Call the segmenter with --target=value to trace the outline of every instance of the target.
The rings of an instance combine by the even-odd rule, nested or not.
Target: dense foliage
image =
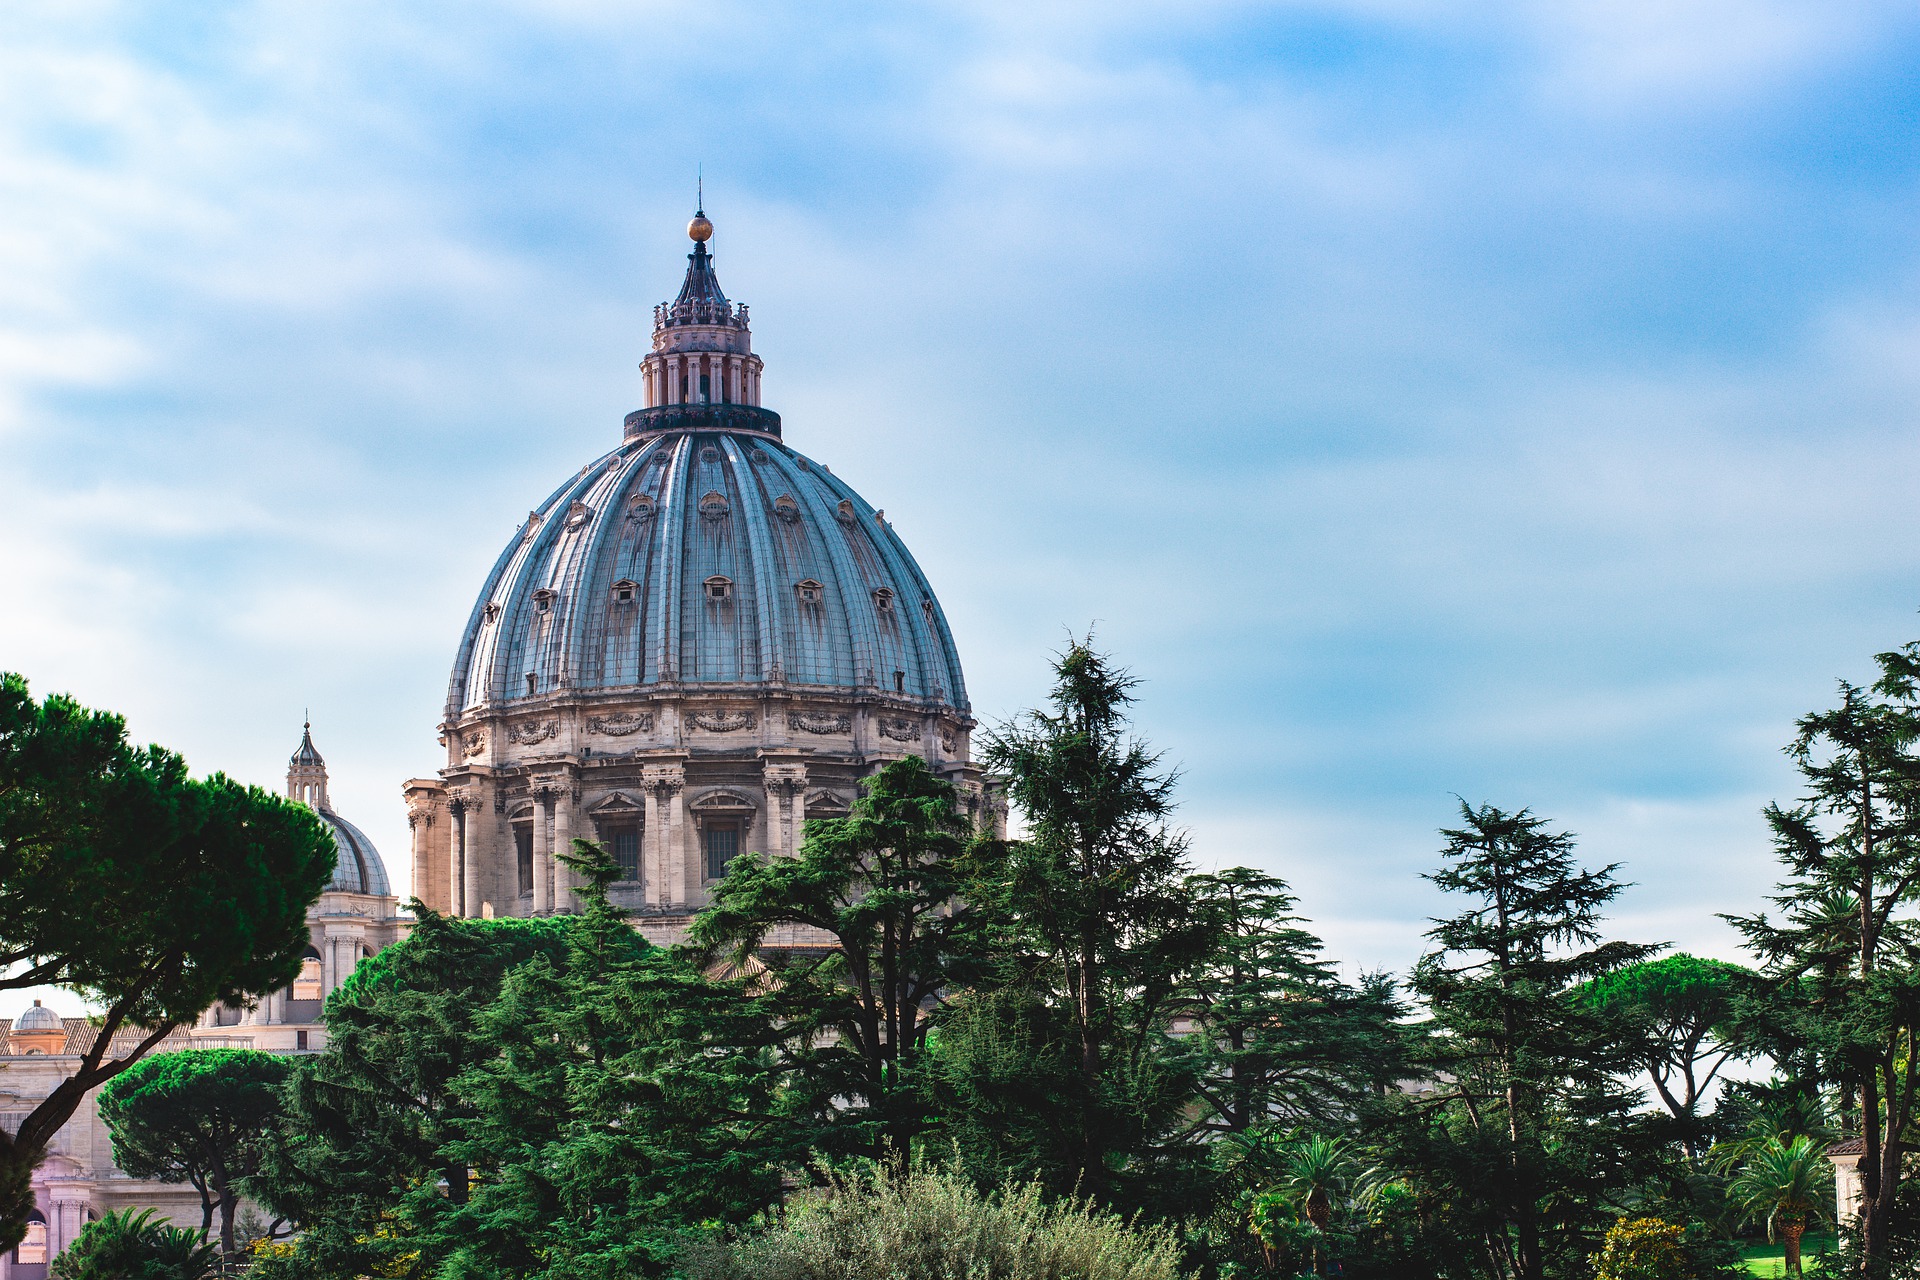
[[[137,1213],[130,1210],[113,1211],[86,1226],[72,1245],[55,1260],[50,1271],[53,1280],[202,1280],[215,1274],[220,1260],[216,1247],[203,1234],[171,1226],[148,1209]]]
[[[901,1173],[882,1166],[863,1173],[829,1175],[823,1188],[797,1200],[776,1227],[738,1240],[713,1239],[696,1245],[687,1259],[688,1280],[1065,1280],[1177,1280],[1181,1253],[1178,1240],[1167,1227],[1139,1228],[1083,1199],[1046,1197],[1037,1183],[1018,1184],[988,1194],[961,1174],[916,1163]]]
[[[111,1135],[115,1165],[133,1177],[190,1183],[202,1197],[202,1232],[209,1231],[218,1212],[222,1253],[236,1255],[235,1219],[243,1182],[259,1172],[280,1108],[279,1090],[289,1071],[287,1058],[249,1050],[213,1049],[162,1054],[138,1062],[107,1085],[99,1099],[100,1114]]]
[[[291,983],[308,940],[305,915],[334,865],[337,850],[327,828],[309,809],[218,775],[193,780],[180,757],[157,746],[130,745],[122,719],[56,695],[36,703],[19,676],[0,673],[0,990],[55,984],[81,993],[101,1009],[94,1039],[77,1069],[17,1123],[0,1130],[0,1250],[20,1241],[33,1205],[29,1179],[51,1140],[90,1092],[132,1065],[174,1030],[217,1002],[244,1004]]]
[[[955,789],[915,757],[876,769],[846,819],[810,823],[795,858],[738,857],[682,948],[650,947],[606,900],[613,866],[597,846],[576,843],[584,910],[543,920],[448,920],[417,906],[413,936],[362,966],[328,1004],[329,1048],[288,1073],[246,1194],[301,1232],[255,1267],[261,1279],[689,1276],[702,1280],[893,1276],[1237,1278],[1335,1273],[1354,1280],[1713,1280],[1743,1274],[1737,1244],[1771,1235],[1797,1270],[1804,1234],[1835,1218],[1831,1146],[1842,1135],[1862,1139],[1866,1211],[1810,1270],[1881,1277],[1920,1275],[1920,1194],[1906,1176],[1920,1075],[1920,648],[1881,656],[1882,680],[1803,722],[1788,752],[1808,784],[1802,800],[1767,810],[1786,873],[1772,913],[1736,921],[1761,966],[1755,971],[1612,936],[1617,867],[1583,864],[1574,837],[1534,811],[1462,802],[1430,877],[1446,901],[1409,976],[1341,975],[1280,878],[1246,867],[1201,870],[1171,818],[1176,777],[1128,726],[1135,681],[1086,643],[1060,654],[1048,706],[986,733],[984,754],[1023,819],[1016,838],[998,839],[964,819]],[[1743,1060],[1770,1068],[1730,1081],[1726,1066]]]

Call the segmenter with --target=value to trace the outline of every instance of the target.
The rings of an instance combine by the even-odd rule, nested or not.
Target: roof
[[[1825,1153],[1828,1158],[1853,1155],[1865,1155],[1865,1147],[1864,1138],[1856,1137],[1842,1140],[1829,1146]]]
[[[676,309],[690,303],[724,305],[728,301],[718,283],[710,255],[704,242],[697,242],[689,258],[688,272],[674,304]]]
[[[60,1052],[70,1055],[84,1055],[94,1046],[99,1028],[90,1018],[60,1018],[66,1032],[66,1045]],[[131,1052],[150,1034],[150,1029],[122,1025],[115,1033],[109,1047],[109,1055],[116,1057]],[[193,1040],[185,1026],[174,1028],[151,1052],[165,1052],[193,1047]],[[15,1019],[0,1019],[0,1055],[10,1055],[18,1051],[9,1043]]]
[[[311,740],[310,723],[303,724],[303,736],[301,744],[289,761],[292,766],[324,766],[324,762]]]
[[[327,823],[335,839],[337,854],[336,868],[325,891],[361,893],[379,896],[390,896],[392,892],[382,858],[369,838],[355,826],[329,809],[324,808],[317,811],[320,818]]]
[[[870,504],[825,467],[771,438],[717,428],[664,431],[637,439],[576,472],[530,515],[500,555],[470,615],[449,685],[449,713],[569,690],[660,685],[780,684],[896,694],[965,712],[967,701],[958,653],[935,593],[901,538]]]

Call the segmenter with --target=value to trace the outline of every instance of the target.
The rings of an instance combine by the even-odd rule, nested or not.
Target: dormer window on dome
[[[791,524],[797,522],[800,516],[799,503],[789,494],[782,494],[774,500],[773,509],[777,518],[786,523]]]
[[[592,508],[582,501],[576,500],[570,504],[566,520],[566,528],[571,529],[577,529],[583,527],[591,520],[593,513]]]
[[[631,579],[624,578],[612,584],[611,592],[614,603],[619,604],[631,604],[636,598],[638,590],[638,583]]]
[[[876,609],[883,613],[889,613],[893,610],[895,596],[892,590],[885,587],[874,589],[872,596]]]
[[[845,524],[852,525],[857,519],[857,512],[851,500],[842,499],[837,506],[836,518]]]
[[[823,584],[816,580],[809,578],[802,580],[795,585],[796,593],[799,601],[803,604],[820,604],[823,598]]]
[[[500,615],[501,609],[499,605],[492,601],[488,601],[483,607],[483,624],[494,624]]]
[[[543,615],[551,612],[558,598],[558,592],[548,588],[538,588],[532,594],[534,613]]]
[[[702,496],[699,503],[699,509],[702,517],[710,521],[717,521],[726,517],[730,511],[730,503],[725,495],[716,491],[710,491]]]
[[[656,513],[655,501],[647,494],[637,494],[628,502],[628,513],[631,518],[638,520],[651,520]]]
[[[731,599],[733,590],[733,581],[725,576],[715,575],[706,579],[704,584],[706,598],[710,601],[723,602]]]

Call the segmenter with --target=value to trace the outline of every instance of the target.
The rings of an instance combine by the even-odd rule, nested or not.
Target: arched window
[[[17,1264],[27,1265],[44,1264],[48,1262],[48,1238],[47,1223],[40,1211],[35,1209],[29,1215],[23,1238],[15,1250],[13,1261]]]
[[[310,946],[302,959],[300,971],[292,987],[291,998],[297,1000],[320,1000],[323,996],[323,963],[318,951]]]
[[[725,576],[715,575],[706,579],[704,583],[706,598],[711,601],[724,602],[731,598],[733,587],[732,581]]]

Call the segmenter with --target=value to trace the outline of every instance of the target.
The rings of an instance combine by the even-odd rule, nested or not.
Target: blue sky
[[[1036,701],[1050,649],[1085,627],[1144,678],[1139,725],[1184,771],[1182,816],[1205,863],[1253,862],[1287,875],[1341,959],[1403,969],[1440,902],[1422,880],[1456,796],[1542,810],[1581,835],[1589,859],[1624,863],[1619,933],[1733,954],[1714,912],[1754,906],[1773,876],[1758,809],[1793,786],[1779,750],[1795,718],[1919,629],[1920,23],[1905,4],[1711,0],[1434,3],[700,6],[592,3],[126,5],[68,0],[0,9],[0,664],[129,716],[135,734],[180,748],[194,765],[277,786],[309,705],[339,804],[407,872],[400,782],[437,766],[434,728],[458,631],[486,568],[529,505],[618,438],[654,304],[677,288],[696,166],[704,166],[722,282],[746,303],[788,437],[886,509],[943,596],[983,721]]]

